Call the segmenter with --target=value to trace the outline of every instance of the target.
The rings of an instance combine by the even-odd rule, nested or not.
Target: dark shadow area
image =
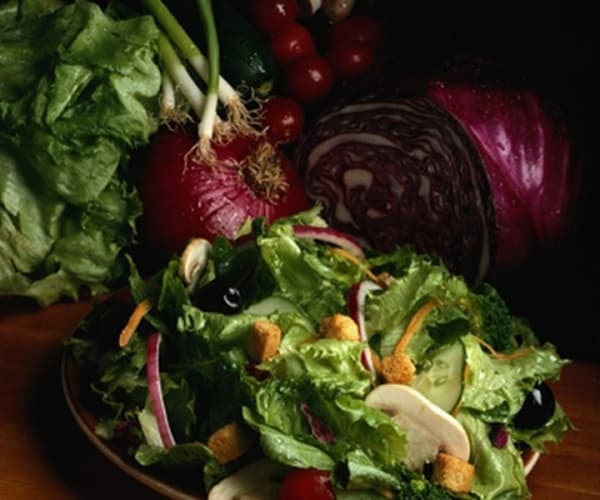
[[[597,256],[595,235],[600,213],[596,191],[599,179],[597,164],[599,157],[595,144],[598,127],[595,120],[597,111],[596,96],[597,28],[592,26],[593,15],[591,5],[574,2],[541,3],[512,1],[492,4],[485,3],[411,4],[385,0],[377,3],[388,28],[399,61],[406,61],[405,73],[427,59],[438,61],[456,54],[470,55],[500,62],[561,112],[566,120],[581,151],[584,170],[581,192],[577,202],[577,212],[568,237],[563,245],[546,258],[539,259],[517,273],[494,280],[515,313],[528,318],[540,339],[554,342],[562,355],[570,358],[600,361],[600,339],[596,332],[594,312],[599,302],[600,261]]]
[[[153,500],[165,498],[153,492],[129,477],[105,458],[87,439],[76,423],[67,406],[60,382],[60,360],[63,350],[58,348],[48,353],[42,364],[38,368],[37,376],[29,394],[27,417],[28,428],[33,432],[46,462],[54,469],[54,474],[61,478],[61,483],[70,485],[73,498],[89,500],[104,500],[111,497]]]
[[[39,310],[39,306],[33,300],[25,298],[19,297],[2,297],[0,301],[0,317],[10,314],[27,313],[31,313],[35,312]]]

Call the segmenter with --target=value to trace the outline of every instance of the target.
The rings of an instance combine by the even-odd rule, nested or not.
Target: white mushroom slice
[[[288,472],[289,468],[279,463],[267,459],[263,459],[252,463],[244,467],[235,473],[225,478],[215,485],[209,492],[207,500],[274,500],[277,496],[278,484],[284,475]]]
[[[196,238],[189,241],[181,256],[180,275],[187,285],[193,286],[196,280],[205,267],[212,247],[211,243],[207,240],[202,238]]]
[[[425,463],[433,462],[439,450],[468,462],[470,454],[470,446],[467,434],[461,424],[453,417],[431,402],[418,392],[409,386],[398,384],[382,384],[377,387],[367,396],[365,401],[367,405],[380,409],[394,419],[407,433],[407,456],[404,463],[413,470],[420,470]]]

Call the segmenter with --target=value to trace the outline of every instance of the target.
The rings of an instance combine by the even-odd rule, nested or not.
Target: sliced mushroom
[[[404,463],[413,470],[420,470],[425,463],[433,462],[439,450],[468,462],[470,454],[470,446],[467,434],[462,426],[456,419],[428,400],[422,395],[411,387],[400,384],[382,384],[369,393],[365,401],[367,405],[380,409],[391,417],[407,432],[407,456]]]
[[[275,499],[278,488],[278,484],[289,469],[285,466],[281,464],[267,459],[263,459],[252,463],[244,467],[235,473],[225,478],[215,485],[209,492],[207,500],[271,500]]]
[[[181,256],[180,275],[183,280],[192,288],[197,279],[205,268],[212,248],[211,244],[208,240],[201,238],[196,238],[189,241]]]

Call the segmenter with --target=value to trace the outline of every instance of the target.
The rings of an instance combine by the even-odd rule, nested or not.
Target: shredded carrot
[[[330,249],[332,253],[346,259],[360,267],[363,271],[371,280],[387,289],[387,284],[384,282],[367,267],[364,261],[344,249],[336,247]]]
[[[406,348],[411,339],[420,329],[425,318],[439,303],[435,300],[430,300],[422,305],[411,318],[393,352],[403,352]]]
[[[522,357],[529,354],[536,349],[532,346],[528,347],[517,350],[511,353],[506,354],[497,352],[492,346],[476,335],[475,338],[484,348],[488,350],[491,356],[499,360],[504,361],[508,361]]]
[[[152,307],[152,302],[148,299],[146,299],[137,304],[128,321],[124,328],[122,330],[119,337],[119,347],[123,347],[127,345],[133,336],[144,316],[149,312]]]

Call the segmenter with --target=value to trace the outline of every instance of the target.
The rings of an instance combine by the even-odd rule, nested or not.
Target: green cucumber
[[[463,344],[460,340],[438,350],[424,363],[424,367],[416,376],[412,386],[432,402],[450,414],[458,405],[462,395],[464,384],[464,375],[466,360],[466,356]]]
[[[299,312],[296,306],[290,301],[282,297],[276,296],[270,296],[248,307],[244,312],[262,316],[268,316],[276,312],[282,313],[295,312]]]
[[[218,0],[213,3],[214,12],[217,25],[221,57],[220,61],[221,73],[226,80],[234,87],[238,88],[249,87],[261,97],[267,97],[274,88],[278,74],[278,66],[267,40],[242,14],[238,9],[227,0]]]

